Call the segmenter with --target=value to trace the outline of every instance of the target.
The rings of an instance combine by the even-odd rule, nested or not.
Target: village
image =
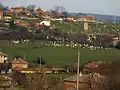
[[[62,75],[63,73],[63,75],[67,74],[74,75],[67,78],[62,77],[58,77],[58,78],[62,78],[64,81],[64,90],[67,90],[72,88],[74,90],[76,87],[76,83],[77,81],[75,73],[77,73],[77,68],[76,70],[72,70],[72,67],[71,69],[69,68],[46,68],[42,67],[41,60],[40,66],[39,68],[33,67],[35,68],[30,67],[30,63],[28,63],[26,59],[18,57],[14,57],[13,60],[8,61],[8,55],[1,52],[0,55],[0,66],[1,76],[2,74],[4,78],[6,76],[10,76],[8,75],[12,73],[18,72],[22,74],[43,74],[41,73],[56,75],[54,74],[58,75]],[[103,62],[101,61],[95,61],[90,63],[89,63],[83,67],[82,72],[80,72],[79,78],[80,88],[90,88],[90,84],[89,86],[90,81],[89,81],[92,77],[92,79],[97,78],[101,79],[99,80],[104,80],[104,77],[106,76],[102,76],[98,73],[94,72],[91,71],[103,64]],[[10,83],[8,83],[8,85],[1,84],[1,87],[6,88],[11,87],[12,84]],[[5,82],[11,81],[14,80],[9,78],[11,77],[8,77],[6,81],[2,81]],[[97,87],[92,87],[95,88],[99,88]],[[89,89],[84,89],[87,90]],[[105,79],[106,81],[106,78]],[[97,84],[97,81],[96,82]]]
[[[120,64],[119,60],[120,48],[120,38],[119,40],[120,32],[120,23],[115,21],[113,22],[98,20],[95,16],[91,15],[85,15],[82,13],[77,13],[77,15],[72,15],[62,6],[57,6],[57,5],[50,10],[42,10],[41,8],[34,5],[28,5],[27,7],[23,6],[13,7],[10,8],[1,4],[2,7],[0,7],[0,67],[0,90],[31,90],[119,90],[120,83],[119,82],[119,77],[120,73],[119,70]]]

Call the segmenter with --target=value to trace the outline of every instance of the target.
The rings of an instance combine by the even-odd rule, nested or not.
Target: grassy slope
[[[46,61],[48,65],[52,65],[54,67],[60,67],[66,65],[75,65],[75,64],[77,61],[77,56],[76,49],[71,48],[59,47],[54,48],[50,47],[36,48],[36,49],[31,46],[33,45],[27,44],[27,45],[25,44],[13,46],[4,42],[1,41],[0,46],[0,48],[1,50],[9,55],[9,60],[12,60],[12,58],[14,55],[18,55],[22,56],[26,55],[26,56],[30,62],[31,62],[36,59],[37,56],[42,56]],[[94,60],[111,60],[109,59],[113,60],[117,58],[118,59],[120,52],[120,51],[116,50],[96,50],[92,51],[88,49],[82,48],[80,48],[81,55],[81,59],[82,63],[83,63]]]
[[[115,25],[117,26],[110,24],[101,24],[93,23],[89,23],[89,27],[90,27],[93,33],[99,33],[100,32],[105,33],[118,34],[118,33],[120,29],[118,28],[120,28],[120,24]],[[84,32],[84,27],[83,23],[75,24],[71,24],[73,25],[65,23],[61,24],[58,22],[56,22],[56,27],[57,25],[60,29],[61,30],[65,31],[69,32],[67,31],[71,32],[72,29],[72,33],[78,33],[76,34],[83,32]]]
[[[81,33],[83,31],[83,27],[82,24],[71,24],[65,23],[59,24],[61,23],[57,22],[55,23],[57,27],[59,27],[60,30],[67,32],[77,33]]]

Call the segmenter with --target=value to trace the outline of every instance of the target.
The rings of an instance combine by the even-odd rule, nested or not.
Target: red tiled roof
[[[15,58],[12,62],[12,64],[27,64],[28,62],[23,59],[19,58]]]
[[[96,62],[89,63],[84,67],[88,68],[96,68],[104,62],[100,61],[94,61]]]
[[[85,75],[79,76],[79,82],[84,83],[89,83],[91,76],[92,75],[87,74],[89,75]],[[66,82],[77,82],[77,75],[74,75],[69,77],[63,80]]]
[[[12,7],[14,8],[10,8],[13,9],[27,9],[23,7]]]

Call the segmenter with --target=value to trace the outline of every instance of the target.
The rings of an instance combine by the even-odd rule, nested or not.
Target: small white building
[[[46,26],[50,26],[51,24],[51,22],[49,21],[44,21],[40,22],[41,26],[43,24]]]

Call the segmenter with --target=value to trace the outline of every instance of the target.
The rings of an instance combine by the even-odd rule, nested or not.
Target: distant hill
[[[80,14],[76,13],[69,13],[69,15],[74,16],[86,15],[90,15],[94,16],[96,20],[105,21],[109,21],[113,22],[115,19],[116,17],[116,22],[120,22],[120,16],[108,15],[97,14],[87,13],[78,13]]]

